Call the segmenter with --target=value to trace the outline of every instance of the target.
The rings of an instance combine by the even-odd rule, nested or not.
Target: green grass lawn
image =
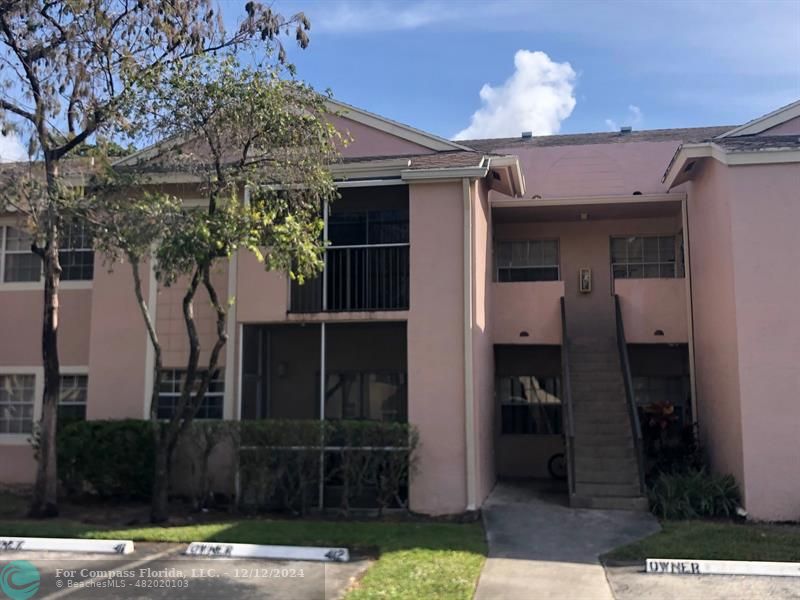
[[[71,537],[117,539],[131,539],[135,541],[168,542],[208,541],[264,544],[342,546],[358,550],[377,551],[380,557],[367,572],[357,587],[348,594],[348,600],[361,600],[369,598],[404,599],[430,598],[453,599],[468,599],[472,597],[487,551],[482,528],[479,523],[464,524],[408,522],[371,522],[247,519],[195,525],[162,527],[105,528],[62,519],[52,521],[0,520],[0,536]]]
[[[662,531],[637,542],[616,549],[602,557],[606,561],[639,562],[647,558],[674,558],[720,560],[750,560],[788,562],[800,561],[800,526],[709,521],[664,521],[662,525]]]

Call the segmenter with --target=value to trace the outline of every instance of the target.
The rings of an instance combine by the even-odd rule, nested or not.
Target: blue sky
[[[449,138],[462,131],[462,136],[513,135],[530,128],[539,133],[601,131],[627,124],[637,129],[725,124],[738,124],[800,98],[800,0],[716,2],[583,2],[356,0],[332,1],[275,1],[274,8],[288,14],[302,9],[312,20],[311,44],[305,52],[291,47],[290,57],[298,68],[298,75],[320,89],[331,88],[338,99]],[[473,113],[484,108],[474,124]]]
[[[304,51],[288,40],[290,59],[298,67],[298,76],[323,91],[329,87],[340,100],[448,138],[515,136],[530,129],[537,135],[611,130],[627,124],[637,129],[739,124],[800,98],[800,0],[635,1],[415,0],[273,0],[274,9],[288,15],[302,10],[312,19],[311,45]],[[27,155],[23,141],[17,136],[0,137],[0,160],[23,160]],[[245,0],[218,0],[229,26],[242,14]]]

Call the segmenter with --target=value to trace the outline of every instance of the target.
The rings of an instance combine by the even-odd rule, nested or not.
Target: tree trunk
[[[58,514],[57,490],[58,486],[57,473],[57,450],[56,443],[58,402],[60,394],[60,371],[58,349],[58,326],[59,298],[58,294],[61,271],[58,253],[58,230],[54,199],[57,192],[56,167],[48,161],[47,167],[49,206],[46,212],[47,226],[44,247],[37,252],[43,261],[44,279],[44,301],[42,337],[42,352],[44,375],[44,389],[38,435],[38,459],[36,477],[29,513],[31,517],[52,517]]]

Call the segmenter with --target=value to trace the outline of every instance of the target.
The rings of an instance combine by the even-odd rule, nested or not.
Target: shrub
[[[733,475],[714,475],[702,468],[688,470],[682,473],[662,473],[656,478],[649,491],[651,510],[656,516],[665,519],[691,519],[703,517],[734,517],[740,502],[740,493]]]
[[[187,458],[172,475],[188,479],[196,507],[203,508],[210,497],[209,459],[214,449],[222,443],[231,442],[239,462],[230,468],[238,468],[239,506],[255,509],[280,510],[302,515],[318,505],[320,483],[330,492],[326,505],[337,507],[347,517],[353,508],[376,508],[379,514],[389,507],[406,508],[408,481],[414,469],[417,432],[407,424],[364,421],[261,420],[256,421],[195,421],[179,443],[176,452]],[[115,421],[83,421],[66,425],[58,434],[59,476],[63,488],[68,494],[91,493],[102,497],[149,498],[152,486],[154,451],[152,424],[145,420],[119,420]]]
[[[364,421],[266,421],[241,422],[239,460],[240,502],[243,506],[258,509],[280,509],[302,514],[318,504],[320,483],[328,487],[327,506],[331,505],[330,498],[338,497],[338,509],[347,517],[353,508],[377,507],[379,515],[388,507],[406,508],[407,504],[405,491],[415,464],[416,431],[407,424]]]
[[[149,498],[152,486],[154,451],[152,426],[147,420],[132,420],[82,421],[70,423],[58,432],[57,445],[59,478],[66,492],[72,494],[86,492],[93,493],[103,497],[115,496],[140,499]]]

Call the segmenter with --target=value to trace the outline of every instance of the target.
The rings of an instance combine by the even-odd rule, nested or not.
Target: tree
[[[0,0],[0,130],[5,134],[12,131],[27,138],[30,156],[42,159],[44,167],[29,174],[43,183],[20,182],[20,171],[13,175],[14,189],[25,193],[5,199],[24,217],[33,238],[32,251],[41,258],[44,281],[44,304],[42,334],[44,385],[41,419],[38,424],[38,465],[30,513],[33,517],[57,515],[57,489],[55,444],[56,412],[59,393],[58,320],[58,296],[60,280],[59,244],[63,225],[69,221],[74,200],[81,196],[68,190],[61,162],[86,142],[111,130],[130,129],[124,118],[132,101],[160,84],[162,75],[177,62],[206,53],[261,45],[285,58],[278,36],[293,30],[301,47],[307,44],[308,21],[301,13],[289,19],[256,2],[246,2],[244,16],[234,30],[227,32],[209,0]]]
[[[226,320],[228,306],[213,285],[211,270],[241,249],[253,252],[268,270],[281,270],[300,280],[316,274],[322,266],[322,207],[337,194],[328,166],[338,159],[339,134],[326,117],[325,98],[306,85],[288,76],[283,64],[263,62],[251,67],[243,66],[232,53],[217,53],[181,62],[170,70],[163,86],[155,87],[133,106],[141,132],[159,132],[166,140],[139,162],[114,175],[146,180],[154,173],[180,173],[193,177],[208,204],[202,208],[182,209],[178,200],[159,193],[136,195],[137,186],[129,187],[130,194],[120,193],[119,185],[97,186],[95,208],[89,211],[103,252],[111,258],[123,253],[133,267],[134,290],[156,357],[150,412],[156,445],[151,517],[155,523],[168,519],[168,487],[171,458],[181,434],[188,430],[201,404],[227,339]],[[172,417],[162,424],[157,418],[157,401],[162,368],[160,341],[142,291],[138,266],[146,255],[153,261],[159,285],[186,285],[182,305],[189,350],[182,390]],[[194,317],[194,301],[202,286],[216,314],[216,336],[207,364],[200,365],[200,343]]]

